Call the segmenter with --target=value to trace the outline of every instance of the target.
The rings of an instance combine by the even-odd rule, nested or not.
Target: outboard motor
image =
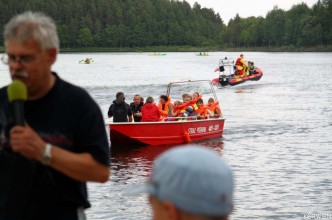
[[[219,82],[221,86],[227,86],[229,84],[228,77],[229,76],[224,75],[220,75],[219,78]]]

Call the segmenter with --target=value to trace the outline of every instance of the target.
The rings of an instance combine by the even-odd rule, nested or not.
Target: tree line
[[[27,10],[36,11],[41,11],[49,15],[56,21],[61,44],[61,48],[101,47],[106,48],[139,48],[153,46],[208,46],[231,47],[269,47],[292,46],[300,47],[332,45],[332,0],[320,0],[310,8],[304,3],[293,6],[288,12],[275,7],[267,13],[266,17],[257,17],[241,18],[238,14],[226,25],[219,14],[212,9],[203,8],[196,2],[192,8],[188,2],[175,0],[42,0],[0,0],[0,9],[2,13],[0,19],[0,28],[2,33],[4,26],[13,15]],[[1,35],[0,41],[4,42]]]

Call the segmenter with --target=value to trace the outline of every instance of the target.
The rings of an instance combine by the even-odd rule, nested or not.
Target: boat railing
[[[162,122],[166,122],[177,121],[187,121],[198,120],[198,117],[196,116],[190,116],[186,117],[166,117],[162,119]]]
[[[186,117],[166,117],[162,119],[162,122],[166,122],[179,121],[189,121],[204,120],[213,119],[222,118],[220,117],[214,117],[204,118],[196,116],[190,116]]]
[[[234,61],[232,58],[229,58],[225,57],[224,59],[220,59],[219,62],[219,72],[220,76],[224,76],[226,75],[230,77],[231,79],[233,72],[235,66]]]

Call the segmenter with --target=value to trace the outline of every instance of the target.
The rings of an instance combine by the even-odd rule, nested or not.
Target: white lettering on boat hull
[[[214,124],[216,125],[210,125],[208,128],[204,126],[202,127],[194,127],[188,128],[188,134],[204,133],[208,132],[206,131],[210,132],[219,130],[219,124]]]

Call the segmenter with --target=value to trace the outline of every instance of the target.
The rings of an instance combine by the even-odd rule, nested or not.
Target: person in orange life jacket
[[[150,122],[159,121],[161,117],[160,111],[159,110],[157,106],[155,105],[153,97],[149,97],[146,99],[146,103],[143,105],[142,110],[142,118],[141,122]]]
[[[211,113],[211,116],[216,117],[220,117],[222,113],[222,112],[219,106],[219,102],[214,102],[216,101],[212,98],[209,98],[208,103],[208,105],[207,105]]]
[[[235,63],[237,71],[240,77],[241,77],[245,76],[246,72],[245,72],[247,68],[247,65],[243,58],[244,57],[242,53],[238,59],[237,57],[236,63]]]
[[[130,106],[132,110],[134,118],[134,122],[140,122],[142,117],[141,109],[143,105],[144,104],[140,95],[136,94],[137,95],[134,95],[133,101],[134,102],[130,103]]]
[[[197,92],[194,92],[192,96],[192,99],[198,99],[202,96]]]
[[[194,101],[190,95],[185,93],[185,94],[182,95],[183,99],[183,108],[181,112],[183,113],[183,117],[193,116],[197,115],[197,114],[196,110],[198,109],[196,103],[197,100],[195,98]]]
[[[162,117],[166,117],[170,116],[173,109],[173,104],[171,103],[171,99],[165,95],[161,95],[160,98],[158,105],[158,108],[160,112]]]
[[[197,107],[198,107],[197,112],[197,118],[202,119],[209,118],[211,114],[209,110],[207,105],[204,105],[203,100],[204,99],[199,98],[196,103]]]
[[[172,110],[172,116],[174,117],[178,117],[182,116],[181,109],[178,109],[177,106],[179,106],[183,104],[181,101],[178,100],[174,102],[174,108]]]

